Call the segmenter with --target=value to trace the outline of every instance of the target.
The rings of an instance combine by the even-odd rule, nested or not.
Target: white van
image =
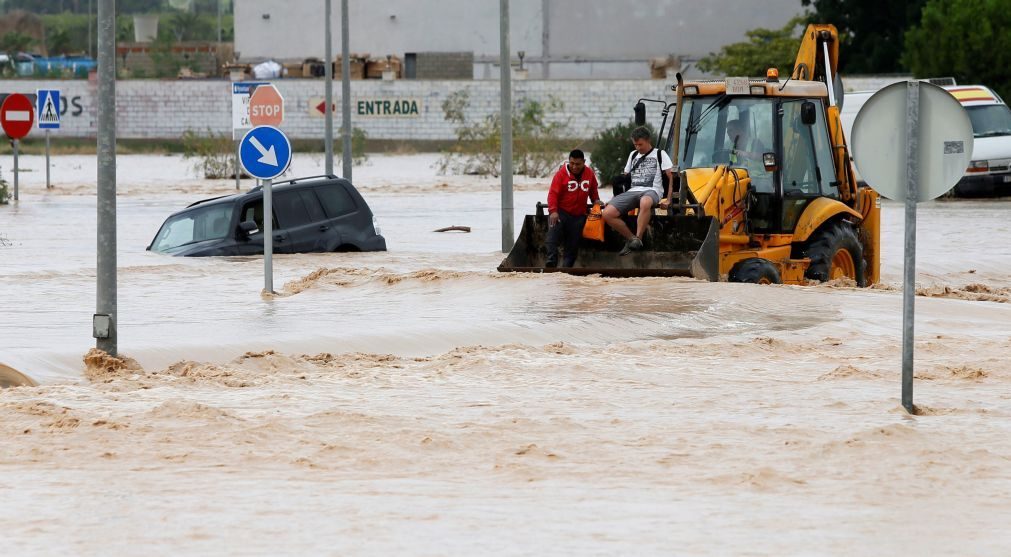
[[[995,92],[983,85],[944,85],[944,89],[948,91],[961,103],[968,113],[974,133],[974,147],[970,165],[965,175],[952,190],[953,195],[960,197],[975,197],[1011,195],[1011,130],[1011,110]],[[860,91],[845,94],[843,108],[840,115],[846,137],[852,139],[852,126],[859,110],[875,91]]]

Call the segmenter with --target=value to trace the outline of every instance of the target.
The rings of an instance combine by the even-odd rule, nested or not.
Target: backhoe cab
[[[878,282],[880,262],[879,237],[880,210],[878,193],[866,187],[857,187],[839,117],[841,93],[837,84],[838,38],[832,25],[810,25],[805,32],[791,77],[782,82],[774,68],[763,79],[730,77],[724,80],[678,80],[674,116],[668,127],[669,105],[664,106],[657,146],[668,151],[678,170],[674,204],[668,212],[657,208],[643,250],[623,258],[616,254],[622,241],[611,230],[603,243],[584,239],[576,266],[562,271],[583,274],[595,273],[624,276],[683,275],[713,281],[722,277],[735,282],[806,284],[809,280],[826,281],[847,278],[862,286]],[[515,247],[498,269],[502,271],[547,271],[544,266],[547,219],[539,209],[536,215],[527,216]],[[637,124],[645,123],[645,105],[640,101],[635,110]]]

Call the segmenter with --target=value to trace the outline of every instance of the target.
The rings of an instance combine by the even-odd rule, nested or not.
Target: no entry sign
[[[277,89],[271,84],[265,84],[255,88],[250,99],[249,110],[249,117],[250,121],[253,126],[278,126],[283,122],[284,114],[284,101]]]
[[[19,94],[11,94],[5,99],[0,107],[0,124],[9,138],[14,139],[19,139],[24,137],[31,131],[34,121],[34,110],[32,102],[25,95]]]

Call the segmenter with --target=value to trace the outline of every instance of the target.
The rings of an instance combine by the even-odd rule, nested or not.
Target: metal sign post
[[[341,4],[342,46],[342,148],[342,159],[343,178],[352,182],[352,141],[351,106],[349,36],[349,15],[348,0],[342,0]]]
[[[901,404],[911,414],[917,412],[913,400],[914,364],[914,350],[916,214],[917,203],[933,199],[946,192],[958,182],[969,163],[973,146],[971,122],[961,104],[945,90],[928,83],[910,81],[893,84],[875,93],[862,107],[854,123],[852,138],[854,159],[864,179],[882,195],[905,204],[903,299]]]
[[[903,287],[903,336],[902,359],[901,402],[908,413],[914,413],[913,394],[914,351],[915,271],[916,217],[919,175],[919,155],[918,142],[920,110],[919,106],[920,94],[918,82],[911,81],[907,83],[906,126],[906,146],[905,150],[906,164],[905,229]]]
[[[286,171],[291,161],[292,155],[290,142],[284,133],[272,126],[258,126],[247,132],[241,141],[239,151],[242,164],[248,174],[263,181],[263,236],[264,258],[264,290],[269,293],[273,293],[272,267],[273,243],[272,216],[272,180]]]
[[[328,176],[333,174],[333,106],[332,102],[333,76],[333,62],[331,25],[332,13],[331,0],[325,0],[325,106],[324,110],[325,122],[325,134],[324,138],[325,156],[325,172]]]
[[[116,194],[116,132],[115,109],[116,90],[115,81],[116,62],[115,51],[115,0],[98,0],[98,62],[97,207],[97,258],[96,311],[93,317],[93,335],[96,339],[96,347],[114,356],[118,354],[117,257]]]
[[[13,179],[14,185],[14,200],[19,201],[19,140],[15,139],[12,141],[13,147],[13,153],[14,175]]]
[[[46,177],[46,189],[52,189],[51,180],[51,174],[50,170],[51,166],[50,161],[50,130],[46,129],[45,132],[45,155]]]
[[[273,242],[272,217],[272,179],[269,178],[262,181],[264,208],[264,290],[269,293],[273,293],[272,268]]]

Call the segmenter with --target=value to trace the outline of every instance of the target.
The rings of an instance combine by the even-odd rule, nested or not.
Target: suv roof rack
[[[272,182],[272,186],[291,184],[295,184],[303,181],[321,179],[339,179],[339,177],[335,175],[329,175],[326,174],[322,175],[317,175],[304,177],[294,178],[293,179],[276,182]],[[251,192],[262,190],[262,185],[258,184],[248,191]]]
[[[226,197],[230,196],[228,195],[222,195],[224,196],[219,196],[211,198],[198,201],[195,202],[187,206],[187,208],[206,203]]]

